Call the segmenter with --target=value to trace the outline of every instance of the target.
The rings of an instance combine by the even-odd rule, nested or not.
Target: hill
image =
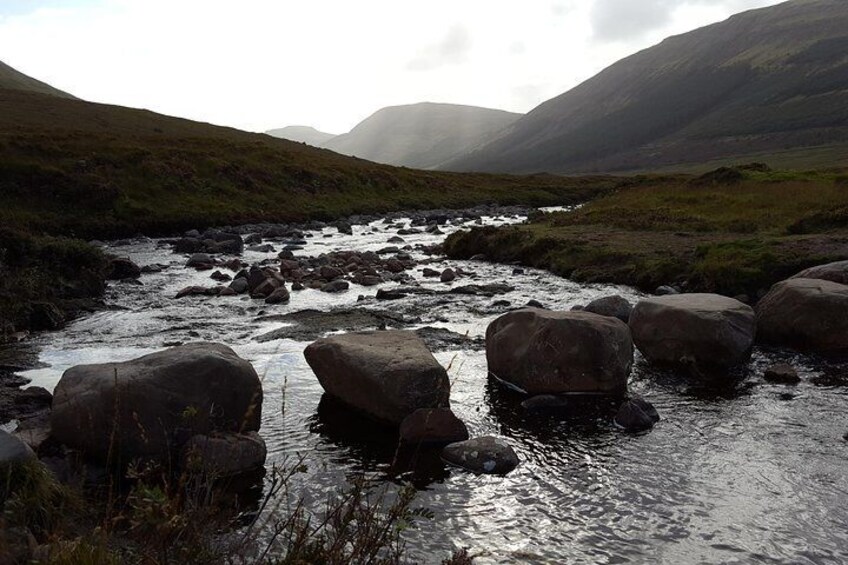
[[[411,105],[390,107],[382,109],[363,121],[347,134],[340,135],[325,143],[324,147],[345,155],[351,155],[381,163],[424,169],[435,168],[443,162],[469,150],[486,141],[519,118],[519,114],[484,108],[447,104],[422,103]]]
[[[544,175],[527,177],[427,172],[381,165],[282,139],[126,108],[13,90],[0,90],[0,222],[43,232],[101,238],[143,232],[151,235],[195,227],[257,221],[291,221],[319,218],[328,219],[356,213],[432,207],[460,207],[487,202],[549,204],[580,201],[609,188],[611,180],[573,179]]]
[[[729,160],[763,160],[778,151],[797,166],[846,165],[848,158],[848,3],[843,0],[794,0],[776,6],[743,13],[717,24],[667,39],[660,44],[622,60],[572,90],[537,107],[489,143],[440,167],[446,170],[470,170],[500,172],[574,172],[648,170],[711,161],[713,167]]]
[[[292,141],[305,143],[316,147],[320,147],[325,143],[337,136],[336,135],[323,132],[308,126],[288,126],[283,128],[270,130],[264,132],[273,137]]]
[[[30,77],[20,72],[0,61],[0,88],[24,91],[57,96],[67,98],[74,98],[74,97],[47,84]]]
[[[608,178],[572,179],[547,175],[527,177],[427,172],[380,165],[282,139],[160,115],[148,111],[100,104],[13,89],[0,89],[0,343],[19,330],[52,328],[81,309],[91,308],[90,299],[103,291],[104,259],[99,251],[76,238],[109,238],[135,234],[164,235],[191,228],[264,221],[279,222],[337,218],[351,214],[418,208],[461,207],[484,203],[547,205],[580,202],[612,189],[618,181]]]

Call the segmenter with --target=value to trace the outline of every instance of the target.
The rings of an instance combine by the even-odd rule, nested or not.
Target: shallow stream
[[[259,342],[256,338],[283,325],[267,317],[307,309],[359,308],[395,311],[414,322],[412,327],[437,326],[479,338],[494,317],[534,299],[553,309],[566,309],[604,295],[619,294],[635,302],[640,295],[630,288],[577,284],[532,268],[515,275],[511,266],[439,258],[412,271],[422,286],[439,290],[466,284],[506,282],[516,290],[494,297],[443,294],[411,295],[401,300],[377,302],[373,297],[377,289],[354,286],[339,295],[310,290],[293,292],[289,305],[269,306],[244,296],[171,298],[182,288],[193,284],[210,285],[209,273],[183,268],[186,259],[157,240],[139,240],[107,248],[142,265],[158,263],[171,265],[161,273],[142,276],[141,285],[124,282],[111,285],[106,299],[110,309],[78,320],[61,331],[37,337],[41,367],[24,374],[51,391],[64,370],[76,364],[127,360],[179,342],[205,340],[225,343],[252,362],[263,379],[265,392],[262,434],[269,445],[269,463],[303,455],[309,470],[297,478],[297,492],[318,502],[358,472],[394,483],[411,481],[421,490],[417,503],[432,510],[436,517],[406,534],[413,559],[437,563],[457,547],[469,547],[482,563],[848,563],[848,441],[848,374],[845,366],[782,352],[755,351],[747,376],[719,389],[697,386],[679,375],[650,369],[638,356],[630,387],[654,404],[663,418],[650,433],[629,436],[611,425],[615,406],[594,405],[569,417],[527,417],[517,404],[521,399],[487,382],[484,351],[462,346],[435,353],[452,377],[451,406],[475,436],[492,434],[507,437],[520,456],[521,465],[506,477],[477,476],[445,465],[425,455],[413,462],[396,460],[392,437],[376,428],[350,426],[346,413],[322,400],[322,389],[301,355],[308,342],[286,340]],[[301,256],[337,250],[378,250],[398,231],[381,222],[353,228],[354,235],[340,235],[334,227],[312,233]],[[764,382],[761,371],[774,360],[789,361],[800,369],[803,382],[793,388]],[[448,266],[476,273],[447,285],[419,275],[424,266],[440,270]],[[438,243],[444,236],[419,234],[403,236],[409,245]],[[244,253],[249,263],[276,257],[276,253]],[[486,224],[514,222],[518,218],[484,218]],[[431,258],[413,249],[412,257],[423,261]],[[461,226],[442,227],[447,234]]]

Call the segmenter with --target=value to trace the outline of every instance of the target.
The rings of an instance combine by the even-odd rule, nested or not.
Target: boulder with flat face
[[[649,361],[663,364],[682,365],[704,370],[714,369],[723,370],[745,363],[749,359],[756,328],[754,311],[748,306],[734,299],[714,294],[680,294],[648,298],[637,303],[631,315],[629,324],[636,346]]]
[[[531,395],[573,393],[594,393],[619,394],[625,391],[633,360],[633,345],[627,325],[615,318],[579,311],[557,312],[532,308],[528,308],[504,314],[489,325],[486,335],[486,351],[489,371],[494,377]]]
[[[774,285],[769,292],[757,305],[758,340],[764,343],[790,347],[801,351],[828,354],[848,354],[848,286],[823,279],[792,278]]]
[[[376,331],[330,336],[319,340],[308,346],[304,352],[306,359],[325,391],[351,407],[379,421],[397,426],[409,415],[421,408],[436,408],[449,406],[450,383],[446,372],[415,333],[406,331]]]
[[[181,449],[191,436],[223,432],[246,432],[259,430],[262,404],[262,388],[257,374],[251,365],[226,346],[212,343],[194,343],[168,349],[125,362],[75,366],[65,371],[54,392],[51,425],[53,436],[65,445],[79,450],[90,457],[122,466],[134,459],[156,459],[166,462]]]

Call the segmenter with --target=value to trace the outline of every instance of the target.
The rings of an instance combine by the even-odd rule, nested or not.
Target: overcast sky
[[[163,113],[256,131],[289,125],[311,125],[332,133],[343,133],[381,107],[425,101],[460,103],[524,112],[576,85],[622,57],[659,42],[662,38],[716,22],[742,10],[777,4],[778,0],[157,0],[0,0],[0,61],[86,100],[146,108]]]

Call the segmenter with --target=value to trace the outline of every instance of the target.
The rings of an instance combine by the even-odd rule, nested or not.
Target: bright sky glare
[[[0,0],[0,60],[21,71],[86,100],[152,109],[157,112],[255,131],[291,125],[309,125],[331,133],[343,133],[381,107],[425,101],[467,104],[524,112],[570,89],[622,57],[655,44],[663,38],[718,21],[743,10],[777,4],[777,0],[305,0]]]

